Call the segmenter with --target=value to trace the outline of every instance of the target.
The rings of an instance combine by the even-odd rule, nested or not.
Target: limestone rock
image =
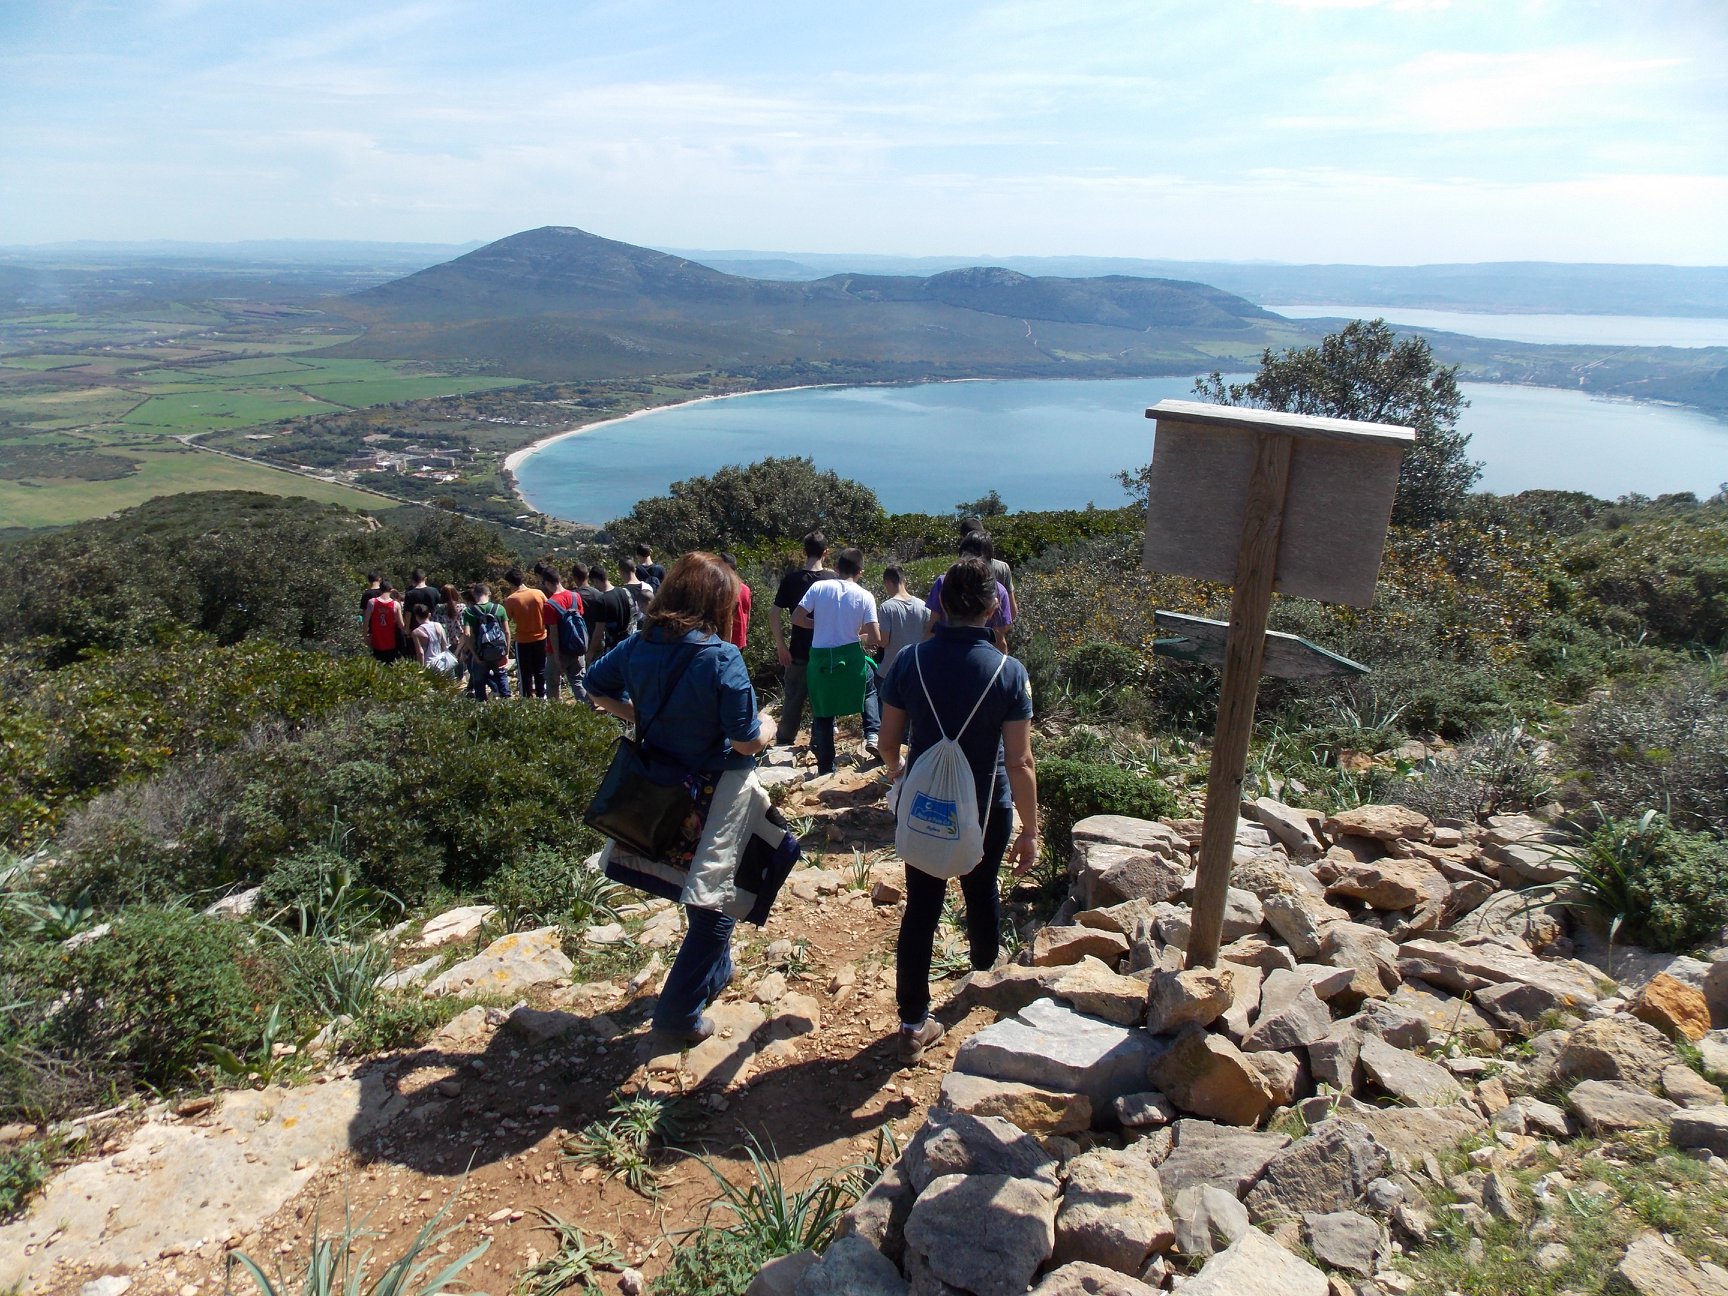
[[[1433,1155],[1434,1148],[1447,1148],[1487,1132],[1489,1123],[1465,1103],[1442,1108],[1382,1107],[1343,1096],[1336,1105],[1337,1119],[1360,1125],[1389,1153],[1395,1166],[1405,1170],[1422,1167],[1424,1155]]]
[[[1404,1009],[1420,1018],[1428,1027],[1427,1036],[1441,1040],[1456,1038],[1473,1047],[1489,1051],[1498,1051],[1500,1040],[1494,1025],[1477,1008],[1470,998],[1446,993],[1416,980],[1408,980],[1385,1002],[1393,1007]],[[1426,1039],[1414,1043],[1427,1043]]]
[[[1671,1039],[1682,1036],[1694,1042],[1703,1038],[1711,1029],[1710,1008],[1702,990],[1685,984],[1666,973],[1659,973],[1648,982],[1628,1008],[1632,1015],[1653,1026]]]
[[[1113,844],[1076,842],[1070,866],[1074,894],[1085,907],[1092,908],[1137,900],[1154,903],[1174,899],[1183,889],[1187,871],[1185,856],[1161,853]]]
[[[1450,885],[1432,865],[1413,859],[1402,860],[1388,858],[1372,864],[1355,864],[1340,870],[1339,876],[1326,887],[1329,898],[1341,895],[1357,899],[1375,909],[1385,911],[1401,910],[1429,902],[1441,907],[1450,894]]]
[[[1168,1249],[1175,1237],[1166,1209],[1158,1172],[1149,1158],[1134,1149],[1119,1151],[1097,1149],[1070,1160],[1065,1168],[1067,1184],[1056,1220],[1055,1262],[1085,1261],[1128,1273],[1137,1273],[1150,1255]]]
[[[1261,991],[1265,975],[1259,967],[1232,963],[1226,965],[1231,975],[1231,1004],[1219,1019],[1219,1024],[1232,1041],[1240,1045],[1260,1008]]]
[[[1156,1051],[1152,1039],[1142,1031],[1083,1015],[1045,998],[1029,1003],[1016,1017],[995,1023],[969,1037],[957,1051],[953,1068],[964,1073],[1089,1096],[1095,1109],[1107,1106],[1117,1096],[1145,1089],[1148,1064]]]
[[[1673,1101],[1687,1107],[1712,1106],[1725,1102],[1723,1090],[1687,1066],[1677,1063],[1664,1068],[1660,1083],[1664,1095]]]
[[[1322,1272],[1279,1245],[1264,1233],[1251,1228],[1231,1246],[1211,1257],[1198,1275],[1184,1284],[1181,1289],[1185,1296],[1328,1296],[1329,1285]]]
[[[1705,1072],[1728,1081],[1728,1029],[1716,1029],[1697,1042]]]
[[[814,1251],[805,1250],[770,1260],[763,1265],[745,1291],[744,1296],[795,1296],[798,1282],[808,1270],[821,1259]]]
[[[878,1179],[841,1218],[835,1233],[836,1238],[851,1236],[859,1237],[898,1264],[905,1251],[904,1227],[915,1196],[906,1178],[902,1160],[889,1165]]]
[[[1117,933],[1079,926],[1051,926],[1040,929],[1034,936],[1031,961],[1033,966],[1059,966],[1076,964],[1088,956],[1102,960],[1111,969],[1128,953],[1128,940]]]
[[[1366,1077],[1391,1097],[1413,1106],[1440,1107],[1460,1100],[1464,1095],[1462,1088],[1445,1068],[1434,1062],[1393,1046],[1371,1034],[1363,1039],[1360,1051],[1360,1062]]]
[[[1155,972],[1151,980],[1145,996],[1145,1021],[1148,1031],[1154,1034],[1172,1033],[1188,1026],[1207,1026],[1231,1007],[1233,974],[1228,968],[1192,968],[1171,972]]]
[[[666,1052],[649,1058],[646,1065],[649,1072],[687,1076],[678,1086],[683,1091],[707,1087],[724,1087],[746,1077],[755,1055],[754,1037],[764,1024],[765,1014],[757,1004],[744,1002],[723,1002],[710,1007],[705,1014],[715,1022],[715,1035],[686,1050]]]
[[[1084,1094],[1064,1093],[1012,1082],[1005,1082],[951,1071],[942,1079],[939,1103],[950,1110],[978,1117],[998,1117],[1031,1134],[1073,1134],[1091,1128],[1093,1117],[1092,1101]]]
[[[1163,1094],[1152,1091],[1119,1096],[1113,1103],[1113,1112],[1119,1124],[1129,1129],[1151,1129],[1170,1124],[1179,1117],[1176,1109]]]
[[[1189,1027],[1153,1064],[1149,1074],[1154,1085],[1182,1110],[1235,1125],[1254,1125],[1274,1103],[1270,1087],[1241,1051],[1223,1037],[1209,1034],[1199,1027]]]
[[[1054,1249],[1056,1206],[1055,1192],[1044,1184],[997,1174],[946,1175],[930,1183],[914,1203],[906,1227],[907,1245],[922,1254],[936,1277],[975,1296],[1021,1296]]]
[[[1387,1240],[1381,1226],[1373,1219],[1351,1210],[1304,1215],[1303,1224],[1309,1249],[1320,1262],[1331,1269],[1341,1269],[1366,1278],[1378,1269],[1378,1258],[1386,1250]]]
[[[1716,1265],[1696,1265],[1658,1233],[1648,1232],[1634,1240],[1615,1271],[1616,1275],[1640,1296],[1728,1296],[1728,1272]]]
[[[1056,997],[1069,1003],[1078,1011],[1124,1025],[1138,1024],[1146,1013],[1147,987],[1145,982],[1116,972],[1098,958],[1088,957],[1066,969],[1052,984]]]
[[[1172,857],[1187,853],[1187,842],[1175,829],[1161,822],[1114,815],[1093,815],[1077,821],[1071,829],[1071,838],[1075,843],[1094,842],[1117,845],[1166,855]]]
[[[1026,1180],[1037,1180],[1053,1192],[1057,1185],[1057,1162],[1035,1138],[1005,1120],[936,1108],[909,1144],[904,1159],[905,1176],[915,1192],[923,1193],[931,1182],[946,1175],[1003,1175]]]
[[[1234,1194],[1211,1184],[1196,1184],[1185,1188],[1176,1196],[1171,1208],[1176,1249],[1184,1256],[1208,1257],[1236,1242],[1252,1227],[1247,1210]]]
[[[1206,1120],[1184,1119],[1174,1125],[1174,1148],[1158,1166],[1166,1194],[1178,1193],[1192,1186],[1212,1185],[1240,1198],[1256,1182],[1268,1163],[1292,1142],[1287,1135],[1222,1126]]]
[[[771,1013],[765,1026],[769,1039],[787,1039],[816,1032],[821,1028],[821,1007],[816,997],[800,992],[791,992],[783,995],[771,1005]]]
[[[523,1005],[514,1009],[504,1021],[503,1028],[535,1044],[564,1037],[585,1028],[588,1019],[571,1013],[555,1010],[539,1010]]]
[[[465,1050],[484,1045],[491,1035],[492,1028],[489,1018],[489,1010],[483,1006],[477,1005],[464,1010],[450,1019],[432,1035],[430,1042],[433,1046],[446,1050]]]
[[[1399,949],[1399,966],[1406,977],[1414,977],[1455,992],[1473,992],[1506,982],[1518,982],[1549,991],[1557,1006],[1572,1007],[1594,1004],[1599,998],[1594,971],[1575,964],[1540,959],[1526,951],[1515,950],[1493,938],[1469,937],[1456,943],[1413,939]]]
[[[1361,1198],[1369,1183],[1385,1172],[1389,1164],[1389,1154],[1362,1125],[1350,1121],[1335,1119],[1317,1123],[1308,1134],[1275,1155],[1244,1200],[1252,1218],[1259,1221],[1346,1210]]]
[[[1323,928],[1318,961],[1327,965],[1352,970],[1352,979],[1344,994],[1348,1001],[1359,1002],[1365,998],[1383,998],[1397,988],[1401,980],[1399,947],[1381,931],[1358,923],[1333,923]]]
[[[1036,1000],[1049,998],[1054,992],[1055,983],[1063,975],[1064,969],[1031,967],[1010,963],[993,970],[972,972],[964,979],[955,995],[956,1002],[966,1009],[981,1006],[991,1009],[1000,1016],[1016,1014]]]
[[[794,1296],[906,1296],[908,1288],[896,1265],[861,1238],[850,1236],[834,1240],[818,1263],[805,1270],[794,1287]]]
[[[1571,1032],[1556,1061],[1555,1076],[1562,1081],[1590,1079],[1623,1081],[1643,1089],[1652,1090],[1659,1084],[1662,1070],[1679,1060],[1672,1045],[1656,1028],[1625,1014],[1616,1014],[1585,1023]]]
[[[1310,1090],[1304,1083],[1305,1068],[1300,1054],[1277,1051],[1258,1051],[1243,1055],[1251,1068],[1257,1073],[1271,1097],[1274,1106],[1288,1106]]]
[[[1224,945],[1219,952],[1220,961],[1231,965],[1255,967],[1265,973],[1294,970],[1298,961],[1289,950],[1275,943],[1259,930],[1235,939]]]
[[[1267,976],[1262,989],[1260,1013],[1241,1045],[1248,1052],[1271,1050],[1289,1051],[1306,1046],[1326,1037],[1333,1024],[1330,1012],[1314,990],[1314,979],[1299,972],[1276,971]],[[1325,973],[1345,970],[1326,968]]]
[[[1292,855],[1299,859],[1317,857],[1324,849],[1314,826],[1324,818],[1316,812],[1293,808],[1268,797],[1262,797],[1253,802],[1251,808],[1257,821],[1265,826],[1273,838],[1286,847]]]
[[[1509,1035],[1527,1037],[1539,1031],[1545,1018],[1566,1007],[1564,999],[1546,988],[1519,982],[1505,982],[1476,991],[1472,997],[1473,1006]]]
[[[1120,1272],[1097,1265],[1081,1262],[1073,1262],[1049,1271],[1030,1292],[1027,1296],[1159,1296],[1160,1289]]]
[[[229,919],[239,919],[247,917],[255,913],[262,899],[263,886],[255,886],[231,894],[213,903],[203,910],[205,916]]]
[[[1707,1148],[1718,1157],[1728,1157],[1728,1107],[1717,1106],[1697,1109],[1681,1109],[1674,1114],[1670,1127],[1670,1139],[1677,1148],[1696,1149]]]
[[[1711,1016],[1712,1026],[1717,1029],[1728,1028],[1728,958],[1719,955],[1706,974],[1701,987]]]
[[[1325,820],[1325,831],[1332,836],[1353,836],[1384,840],[1405,839],[1419,841],[1431,840],[1435,827],[1427,816],[1405,807],[1396,805],[1366,805],[1336,813]]]
[[[1148,900],[1137,898],[1105,906],[1083,910],[1074,915],[1074,924],[1115,932],[1131,940],[1137,925],[1152,915],[1154,904]]]
[[[509,998],[519,997],[538,987],[568,981],[574,965],[562,951],[560,928],[551,926],[530,931],[508,934],[491,943],[482,953],[452,966],[426,985],[423,992],[428,997],[456,994],[493,994]]]

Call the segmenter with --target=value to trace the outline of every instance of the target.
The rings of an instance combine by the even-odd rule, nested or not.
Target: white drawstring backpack
[[[922,753],[895,788],[889,802],[897,821],[895,842],[898,855],[909,865],[937,878],[954,878],[968,873],[982,859],[984,831],[976,796],[976,782],[959,742],[1001,673],[1008,657],[1001,655],[993,675],[957,733],[950,738],[943,729],[922,673],[918,647],[908,650],[913,657],[916,673],[942,739]],[[994,802],[996,774],[992,769],[990,800]]]

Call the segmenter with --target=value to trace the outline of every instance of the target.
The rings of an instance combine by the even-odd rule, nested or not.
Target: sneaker
[[[899,1053],[901,1062],[905,1065],[915,1065],[921,1061],[927,1049],[941,1040],[945,1032],[942,1024],[932,1017],[927,1017],[921,1025],[914,1029],[902,1025],[899,1031]]]
[[[691,1048],[712,1037],[715,1032],[715,1024],[710,1017],[702,1015],[693,1027],[686,1029],[670,1029],[655,1027],[651,1032],[654,1042],[658,1045],[677,1048],[682,1050]]]
[[[863,748],[866,755],[873,759],[880,759],[880,754],[878,738],[872,735],[865,738]]]

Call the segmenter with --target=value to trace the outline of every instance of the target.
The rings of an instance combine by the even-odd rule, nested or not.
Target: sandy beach
[[[555,442],[603,428],[689,405],[771,393],[810,390],[826,387],[867,385],[858,383],[843,384],[807,384],[789,387],[773,387],[748,391],[706,395],[650,407],[619,417],[585,424],[560,431],[539,439],[507,455],[503,462],[503,468],[513,474],[519,465],[534,454]],[[522,498],[519,486],[516,491],[518,498]],[[524,497],[523,503],[532,509]]]

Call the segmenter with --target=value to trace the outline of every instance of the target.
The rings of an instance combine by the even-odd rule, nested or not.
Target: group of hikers
[[[521,696],[556,699],[562,689],[630,726],[648,800],[677,802],[675,844],[651,852],[613,836],[601,857],[607,876],[684,905],[687,932],[653,1010],[653,1033],[668,1047],[690,1047],[714,1033],[705,1009],[732,979],[731,936],[738,919],[761,923],[800,849],[754,772],[759,753],[796,742],[806,706],[818,775],[834,771],[837,718],[861,716],[866,755],[879,758],[897,816],[896,849],[907,864],[906,902],[897,944],[900,1058],[914,1064],[944,1031],[930,1012],[929,973],[948,877],[961,881],[971,967],[990,969],[1000,956],[999,871],[1009,857],[1017,874],[1033,867],[1039,852],[1036,778],[1031,746],[1032,697],[1028,672],[1005,651],[1015,608],[1012,575],[977,518],[963,521],[958,559],[919,600],[894,564],[883,569],[881,602],[859,582],[865,560],[857,548],[831,553],[825,536],[814,530],[803,539],[804,563],[781,579],[768,618],[785,683],[779,714],[762,712],[742,656],[753,600],[731,554],[687,553],[667,572],[645,544],[616,564],[617,585],[601,563],[507,571],[502,605],[483,581],[470,586],[465,602],[451,584],[433,590],[419,570],[403,594],[375,577],[361,604],[369,645],[382,661],[411,657],[433,670],[465,671],[473,697],[510,696],[504,665],[513,643]],[[602,787],[614,787],[619,756]]]

